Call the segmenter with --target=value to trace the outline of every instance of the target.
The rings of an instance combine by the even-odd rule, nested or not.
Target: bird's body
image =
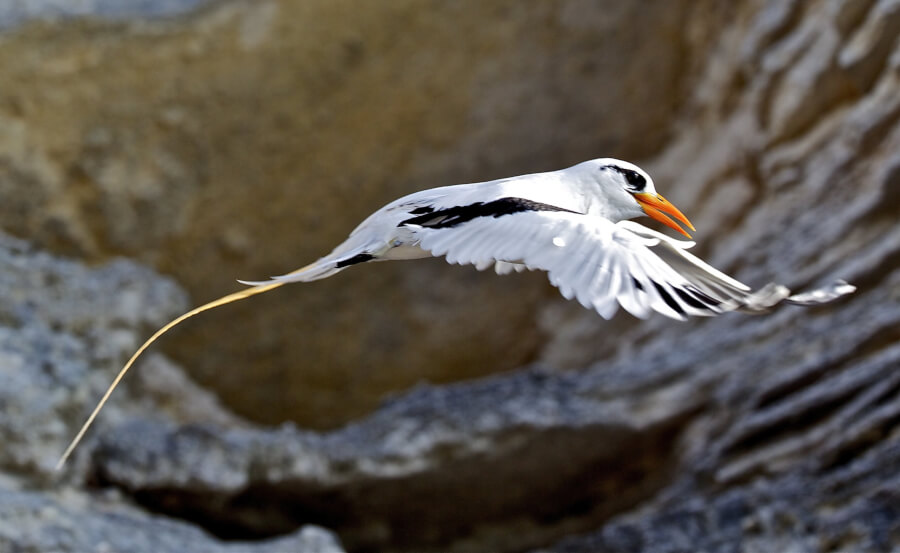
[[[170,322],[149,338],[124,366],[60,460],[61,467],[131,365],[146,348],[168,330],[200,312],[274,289],[290,282],[306,282],[329,277],[353,265],[375,261],[443,256],[451,263],[470,264],[481,270],[494,267],[498,275],[527,269],[547,271],[550,282],[566,296],[610,319],[620,306],[641,319],[654,311],[682,321],[690,316],[711,316],[734,310],[763,313],[783,301],[804,305],[828,302],[855,290],[844,282],[795,296],[784,286],[770,284],[757,291],[724,274],[687,252],[694,242],[676,240],[629,220],[646,214],[689,237],[678,223],[694,230],[685,216],[656,192],[651,178],[634,164],[604,157],[561,170],[477,183],[441,187],[417,192],[393,201],[370,215],[333,252],[296,271],[261,282],[243,282],[252,286],[199,307]]]
[[[397,260],[430,257],[431,253],[419,247],[414,220],[422,223],[442,216],[451,219],[444,224],[443,229],[483,216],[499,216],[504,209],[511,215],[518,202],[520,210],[525,211],[525,202],[547,206],[554,209],[583,213],[591,212],[601,216],[602,204],[595,201],[571,174],[567,175],[564,170],[475,183],[447,186],[420,191],[395,200],[376,211],[355,228],[348,239],[320,261],[335,259],[339,261],[348,254],[372,254],[375,260]]]
[[[332,253],[297,271],[265,281],[243,282],[251,286],[319,280],[362,262],[444,256],[451,263],[470,264],[481,270],[492,267],[500,274],[528,269],[544,270],[566,298],[573,298],[607,318],[613,317],[619,305],[642,319],[653,310],[673,318],[716,315],[730,310],[764,311],[783,300],[809,304],[809,299],[791,297],[787,288],[773,284],[755,292],[745,285],[720,272],[686,251],[694,242],[678,241],[629,220],[656,210],[655,218],[685,234],[672,220],[691,225],[683,215],[655,192],[651,179],[636,166],[619,160],[598,158],[563,170],[476,183],[448,186],[417,192],[393,201],[370,215]],[[820,293],[819,300],[829,299],[841,288],[835,287]]]
[[[356,263],[354,256],[373,256],[368,261],[414,259],[433,256],[432,252],[420,246],[421,239],[434,230],[459,229],[469,222],[531,212],[567,212],[615,221],[642,215],[641,210],[616,208],[591,186],[591,164],[613,160],[593,160],[559,171],[532,174],[483,182],[440,187],[416,192],[393,201],[370,215],[353,230],[348,238],[328,255],[307,267],[273,280],[310,281],[332,275],[339,270]],[[269,281],[240,281],[250,285],[263,285]],[[330,267],[335,271],[327,270],[330,263],[341,266]],[[626,162],[616,161],[635,168]]]

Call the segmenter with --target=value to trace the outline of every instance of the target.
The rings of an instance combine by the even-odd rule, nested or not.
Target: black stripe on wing
[[[478,202],[463,206],[458,206],[434,211],[431,207],[420,207],[411,211],[410,214],[417,215],[399,223],[398,226],[415,225],[435,229],[451,228],[481,217],[496,217],[527,211],[564,211],[572,213],[576,212],[560,207],[515,197],[509,197],[487,202]]]
[[[712,307],[716,307],[721,306],[722,302],[712,297],[693,286],[685,286],[684,288],[696,299],[703,303],[708,305]]]
[[[651,281],[654,287],[660,296],[669,307],[682,316],[686,315],[684,308],[669,294],[665,288],[655,281]]]
[[[375,259],[373,255],[366,253],[361,253],[352,257],[338,261],[335,265],[336,268],[341,268],[360,263],[366,262]]]
[[[677,299],[662,285],[655,281],[651,280],[652,285],[666,304],[680,315],[684,316],[688,314],[682,305],[686,305],[694,309],[715,314],[723,313],[721,307],[722,302],[701,291],[692,285],[671,285],[671,290],[677,295]],[[643,286],[639,286],[639,290],[643,290]]]
[[[674,290],[681,300],[690,306],[697,309],[709,309],[710,306],[700,301],[686,292],[678,288],[674,288]]]
[[[695,309],[708,311],[717,314],[722,313],[721,307],[722,302],[701,291],[692,285],[687,285],[682,287],[674,286],[672,288],[682,302],[687,305]],[[670,301],[664,300],[668,303]]]
[[[689,285],[683,288],[673,285],[672,289],[683,303],[695,309],[708,311],[714,313],[721,313],[719,307],[722,303],[694,287]],[[665,290],[657,281],[649,280],[665,303],[679,314],[686,315],[685,311],[675,298]],[[640,281],[632,276],[632,281],[636,289],[645,293],[645,287]]]

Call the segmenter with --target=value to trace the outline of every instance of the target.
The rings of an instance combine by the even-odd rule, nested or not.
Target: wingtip
[[[829,285],[824,287],[790,296],[786,299],[792,303],[802,305],[811,305],[827,303],[853,293],[857,290],[857,287],[841,279],[838,279]]]
[[[847,295],[853,293],[857,290],[857,287],[847,282],[842,279],[839,279],[833,283],[832,286],[836,294],[843,295]]]

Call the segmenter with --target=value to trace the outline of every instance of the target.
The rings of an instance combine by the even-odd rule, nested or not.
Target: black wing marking
[[[561,211],[577,213],[571,210],[552,205],[521,198],[509,197],[487,202],[477,202],[467,205],[435,210],[430,206],[420,207],[408,212],[415,216],[400,222],[397,226],[414,225],[435,229],[451,228],[478,218],[487,217],[496,217],[527,211]]]
[[[366,262],[375,259],[373,255],[366,253],[361,253],[352,257],[338,261],[335,265],[336,268],[341,268],[360,263]]]

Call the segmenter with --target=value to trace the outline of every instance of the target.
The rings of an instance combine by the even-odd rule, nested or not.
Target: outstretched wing
[[[436,228],[410,225],[419,241],[419,246],[437,256],[445,256],[449,263],[471,264],[482,270],[495,265],[507,270],[509,263],[546,271],[550,281],[568,299],[576,298],[584,307],[595,309],[604,318],[612,318],[620,305],[635,316],[645,318],[652,310],[682,321],[688,316],[711,316],[732,310],[763,311],[789,297],[790,291],[782,286],[770,285],[756,292],[745,285],[715,269],[686,251],[694,243],[675,240],[628,220],[616,224],[603,218],[561,211],[529,211],[494,217],[480,217],[452,227]]]

